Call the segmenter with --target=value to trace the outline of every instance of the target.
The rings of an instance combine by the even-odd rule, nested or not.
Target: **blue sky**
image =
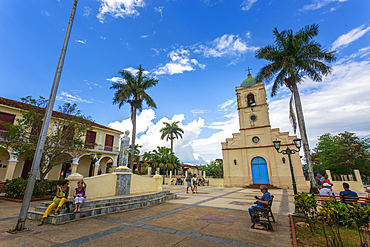
[[[326,47],[338,51],[338,60],[332,64],[334,72],[319,84],[306,79],[300,87],[310,142],[313,149],[319,135],[329,132],[334,133],[352,131],[361,136],[369,135],[370,109],[370,21],[369,16],[370,0],[308,0],[304,1],[290,0],[283,1],[241,0],[162,0],[155,1],[143,0],[79,0],[59,88],[56,106],[68,102],[75,102],[85,115],[90,115],[98,123],[122,130],[131,129],[129,106],[119,108],[112,104],[113,91],[109,88],[112,82],[118,80],[118,70],[127,69],[133,72],[140,64],[148,71],[148,75],[159,80],[158,85],[148,91],[158,106],[156,110],[146,109],[138,117],[138,143],[142,145],[142,151],[152,150],[157,146],[170,144],[160,140],[158,131],[163,125],[163,121],[180,121],[180,125],[185,131],[184,138],[175,142],[175,152],[183,162],[198,164],[221,157],[221,143],[238,131],[235,90],[247,76],[246,70],[249,65],[253,76],[267,62],[254,58],[255,49],[273,43],[272,30],[276,27],[280,30],[289,29],[298,30],[306,25],[317,23],[320,27],[316,40]],[[28,95],[48,97],[60,52],[73,0],[4,1],[0,1],[0,54],[1,96],[16,100]],[[274,99],[270,97],[271,86],[267,84],[267,89],[272,127],[293,133],[288,118],[288,104],[290,93],[284,87]]]

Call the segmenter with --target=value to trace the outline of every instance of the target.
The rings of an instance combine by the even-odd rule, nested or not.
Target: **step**
[[[122,198],[114,200],[102,200],[94,201],[89,203],[85,203],[89,201],[87,201],[81,205],[81,209],[98,208],[112,206],[114,206],[127,203],[134,203],[141,202],[154,199],[158,197],[158,195],[152,195],[148,197],[145,197],[123,198],[126,200],[122,200]],[[53,202],[49,202],[45,203],[45,202],[40,204],[43,206],[35,206],[35,210],[33,211],[45,212],[45,209],[46,211],[48,205]],[[170,196],[170,194],[163,194],[165,195],[160,195],[163,196]]]
[[[165,191],[157,193],[133,196],[120,196],[114,199],[112,198],[107,199],[109,202],[107,207],[103,202],[105,198],[90,201],[91,206],[81,207],[81,213],[67,213],[63,209],[59,215],[54,215],[52,211],[45,220],[44,219],[45,223],[55,224],[59,224],[83,218],[89,217],[116,212],[134,209],[137,208],[149,206],[164,202],[164,201],[177,198],[175,194],[169,193],[169,191]],[[43,214],[46,209],[46,205],[50,204],[51,202],[46,203],[42,202],[43,206],[37,207],[36,205],[35,210],[29,210],[27,216],[28,219],[37,220],[41,220]],[[101,203],[95,204],[100,206],[95,207],[93,202],[97,202],[98,201]],[[142,197],[142,199],[138,198]]]
[[[252,184],[248,186],[245,186],[245,188],[259,189],[261,185],[265,185],[268,189],[282,189],[280,188],[270,184]]]

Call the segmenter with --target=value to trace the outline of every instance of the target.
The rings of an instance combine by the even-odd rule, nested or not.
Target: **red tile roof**
[[[27,110],[38,109],[44,109],[42,108],[21,102],[0,97],[0,105],[5,105],[10,106],[16,108]],[[106,129],[117,132],[123,134],[123,132],[107,127],[103,125],[98,124],[92,121],[91,120],[92,125],[96,127],[100,127],[101,128]],[[67,114],[55,111],[53,111],[52,114],[52,116],[60,118],[63,118],[67,116],[72,116]]]

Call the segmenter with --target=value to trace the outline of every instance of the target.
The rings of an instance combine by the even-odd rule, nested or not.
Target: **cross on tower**
[[[248,71],[248,74],[250,74],[250,70],[252,70],[251,67],[250,69],[248,65],[248,69],[245,71]]]

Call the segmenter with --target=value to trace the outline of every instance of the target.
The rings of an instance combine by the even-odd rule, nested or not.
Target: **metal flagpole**
[[[64,40],[62,49],[58,63],[49,99],[47,106],[41,131],[32,164],[31,171],[29,175],[28,181],[20,212],[17,224],[14,231],[20,231],[26,228],[25,225],[26,218],[31,199],[41,160],[44,146],[52,113],[59,83],[66,53],[66,51],[69,39],[74,18],[76,10],[78,0],[74,0]]]

